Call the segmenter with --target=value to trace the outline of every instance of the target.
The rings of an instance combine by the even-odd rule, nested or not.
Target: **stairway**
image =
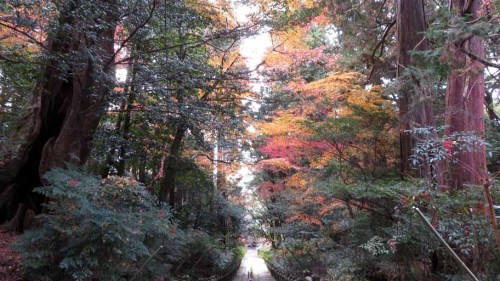
[[[271,275],[267,268],[263,259],[257,255],[257,249],[247,248],[247,252],[243,258],[239,269],[233,281],[249,281],[248,272],[252,271],[252,281],[276,281]]]

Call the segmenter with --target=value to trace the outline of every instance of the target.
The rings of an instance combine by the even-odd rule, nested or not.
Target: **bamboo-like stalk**
[[[452,256],[455,260],[468,274],[471,278],[471,279],[475,281],[479,281],[479,280],[474,274],[460,258],[453,250],[448,244],[441,236],[439,233],[431,224],[423,214],[417,207],[413,206],[413,208],[422,220],[426,225],[438,239],[440,242],[447,250]]]

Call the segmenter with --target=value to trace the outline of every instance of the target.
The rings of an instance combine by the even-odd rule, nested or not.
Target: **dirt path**
[[[253,281],[276,281],[271,275],[267,268],[263,259],[257,255],[257,249],[251,248],[247,248],[247,252],[242,261],[239,269],[233,281],[246,281],[250,280],[248,277],[248,272],[252,272]]]

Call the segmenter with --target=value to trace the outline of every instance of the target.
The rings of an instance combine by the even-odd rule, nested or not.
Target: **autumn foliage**
[[[316,47],[308,46],[304,39],[310,27],[302,28],[296,27],[288,32],[278,34],[284,40],[279,52],[271,53],[266,60],[267,65],[266,73],[277,78],[286,73],[286,79],[269,84],[274,94],[269,99],[283,100],[283,105],[274,109],[271,116],[264,121],[257,124],[262,144],[257,149],[264,159],[258,162],[257,167],[262,180],[258,188],[260,198],[272,204],[279,202],[287,206],[287,211],[279,215],[277,220],[272,223],[275,227],[279,225],[299,223],[310,225],[323,226],[322,216],[343,205],[338,200],[318,194],[315,185],[325,174],[345,183],[351,183],[357,178],[375,178],[379,171],[385,170],[395,162],[395,157],[392,147],[396,140],[394,125],[395,112],[391,103],[382,97],[383,89],[379,86],[363,85],[363,76],[355,72],[328,72],[315,77],[303,71],[308,65],[320,64],[323,71],[335,65],[334,55],[326,59],[326,46]]]

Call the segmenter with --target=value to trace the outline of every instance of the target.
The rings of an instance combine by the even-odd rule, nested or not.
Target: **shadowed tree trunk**
[[[162,202],[166,202],[168,201],[171,208],[174,209],[175,203],[175,184],[177,172],[178,161],[181,155],[181,150],[182,140],[188,127],[182,123],[178,125],[174,139],[170,150],[170,154],[166,160],[166,165],[164,169],[164,173],[160,188],[159,200]]]
[[[115,154],[116,148],[113,146],[111,150],[107,152],[105,165],[100,173],[100,174],[102,178],[106,178],[108,177],[111,170],[115,165],[114,163],[114,159],[113,159]],[[123,113],[121,112],[124,112],[126,108],[126,102],[124,99],[120,104],[119,111],[117,115],[117,119],[116,121],[114,130],[116,134],[119,134],[122,125],[123,119]]]
[[[500,131],[500,127],[498,126],[500,119],[500,118],[496,112],[495,112],[492,91],[487,91],[485,94],[485,103],[489,120],[491,121],[495,124],[495,128]]]
[[[497,131],[495,132],[500,133],[500,118],[495,110],[494,106],[494,102],[492,92],[494,91],[486,91],[485,96],[485,104],[489,121],[489,128],[492,130]],[[487,165],[488,170],[493,173],[500,170],[500,155],[495,155],[497,156],[492,157]]]
[[[177,172],[178,168],[177,169],[178,162],[181,156],[182,141],[188,128],[188,122],[181,111],[176,130],[175,136],[170,148],[170,153],[165,161],[165,166],[163,172],[163,176],[160,184],[159,201],[162,202],[168,202],[172,210],[174,210],[175,204],[175,193]],[[182,111],[185,95],[185,90],[183,84],[185,78],[181,76],[177,77],[176,86],[175,97],[179,105],[179,109]],[[187,38],[180,30],[178,34],[180,45],[179,49],[177,52],[177,57],[180,61],[184,61],[187,55],[187,51],[184,47]]]
[[[131,115],[135,98],[136,70],[134,66],[137,62],[134,58],[127,70],[127,75],[123,92],[124,98],[121,103],[115,127],[115,133],[122,136],[122,140],[117,148],[114,145],[107,155],[106,161],[106,165],[100,175],[104,178],[108,177],[111,169],[116,168],[116,174],[122,177],[125,173],[125,162],[126,152],[130,135]],[[132,57],[135,55],[136,43],[132,48],[129,56]],[[116,151],[118,149],[118,165],[114,159]]]
[[[5,228],[22,230],[24,214],[27,208],[39,208],[40,200],[36,199],[32,193],[33,188],[43,184],[42,175],[51,168],[64,166],[68,164],[82,165],[87,159],[93,133],[104,110],[106,96],[114,86],[114,71],[112,59],[114,51],[114,27],[117,16],[116,7],[112,1],[99,2],[98,12],[92,17],[86,16],[84,25],[82,14],[82,1],[67,1],[59,16],[59,25],[56,32],[49,35],[46,46],[51,58],[43,70],[43,80],[36,85],[30,107],[30,113],[19,123],[18,134],[25,140],[14,153],[15,156],[0,163],[0,223],[6,223]],[[107,23],[97,25],[97,21]],[[96,37],[88,37],[91,32]]]
[[[135,89],[134,85],[135,81],[135,70],[133,67],[130,69],[131,73],[131,86],[128,87],[127,91],[127,95],[126,110],[123,125],[122,134],[123,142],[120,147],[119,154],[119,161],[117,171],[117,176],[123,176],[125,173],[125,164],[126,152],[128,144],[130,137],[131,113],[134,101],[135,101]]]
[[[407,76],[403,76],[403,72],[407,67],[418,66],[422,64],[414,59],[409,52],[414,51],[423,51],[429,49],[429,42],[423,37],[427,27],[423,0],[398,0],[397,5],[398,64],[397,75],[402,83],[398,104],[399,108],[401,157],[401,165],[400,170],[402,177],[414,174],[416,172],[418,176],[426,177],[431,180],[441,182],[436,178],[441,178],[438,171],[437,167],[430,168],[428,163],[424,163],[419,167],[413,167],[410,163],[410,159],[419,140],[437,137],[436,133],[426,134],[419,134],[409,131],[415,128],[430,127],[435,127],[435,119],[431,101],[432,91],[425,84],[409,71]]]
[[[463,50],[467,50],[480,58],[484,58],[485,54],[484,43],[482,39],[472,35],[470,38],[459,40],[461,41],[450,42],[450,50],[453,59],[452,64],[452,70],[448,76],[448,87],[446,93],[446,109],[445,113],[446,135],[460,142],[459,135],[471,133],[479,138],[484,138],[485,129],[484,120],[484,65],[476,60],[469,57],[464,54]],[[451,164],[450,171],[450,187],[455,188],[462,188],[464,183],[480,184],[487,177],[485,149],[483,145],[473,142],[468,142],[466,145],[474,151],[469,152],[465,151],[458,152],[458,158],[456,163]],[[461,1],[455,0],[450,2],[452,9],[460,16],[470,15],[472,18],[468,20],[473,20],[478,18],[478,12],[481,5],[481,0],[465,1]]]

